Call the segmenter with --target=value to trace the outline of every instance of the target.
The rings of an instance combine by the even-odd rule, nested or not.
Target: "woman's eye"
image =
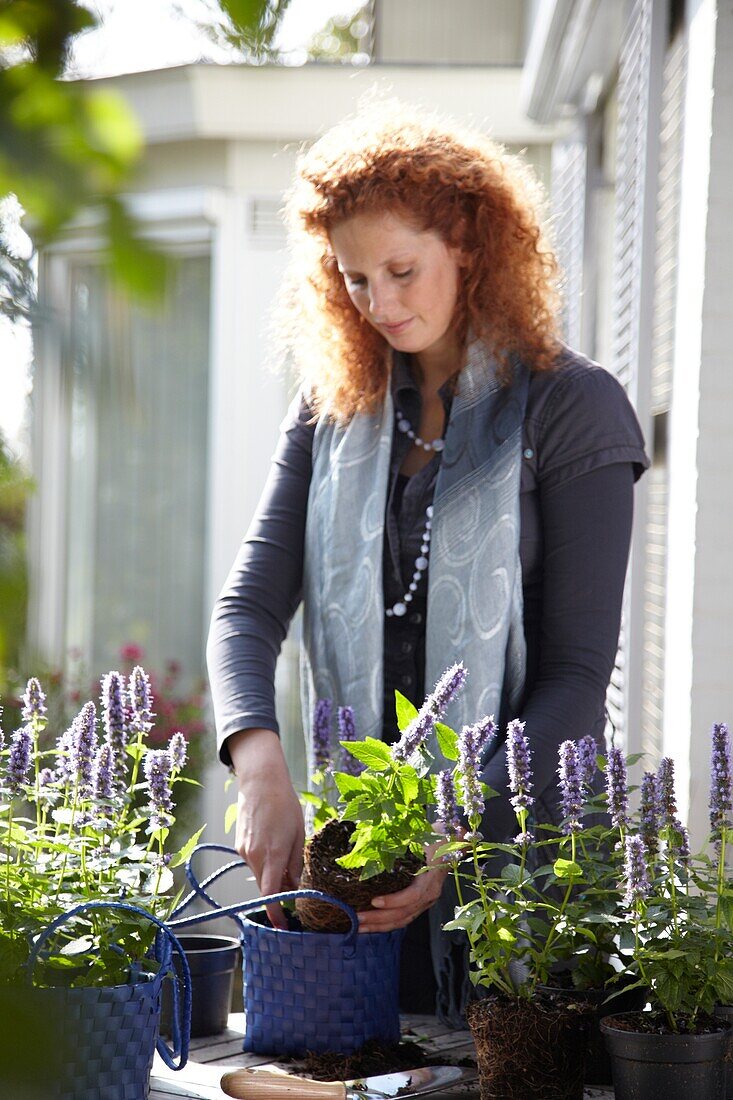
[[[347,283],[350,288],[358,288],[364,286],[366,281],[364,278],[354,277],[347,277]]]
[[[413,269],[406,269],[408,270],[393,273],[395,278],[401,279],[409,276],[413,273]]]

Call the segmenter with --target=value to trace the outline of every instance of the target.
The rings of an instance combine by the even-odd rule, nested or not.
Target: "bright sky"
[[[87,6],[96,11],[103,22],[101,29],[78,38],[72,64],[74,74],[81,76],[103,76],[160,68],[206,60],[226,63],[232,57],[214,45],[196,25],[197,20],[203,20],[210,8],[205,0],[89,0]],[[30,380],[31,341],[25,326],[12,326],[0,317],[0,429],[15,448],[26,451],[25,421]],[[277,44],[290,65],[305,62],[304,47],[312,35],[323,27],[329,18],[355,14],[364,0],[291,0],[278,33]]]

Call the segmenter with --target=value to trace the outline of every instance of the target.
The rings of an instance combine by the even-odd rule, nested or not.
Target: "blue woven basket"
[[[185,870],[193,890],[174,913],[171,925],[200,923],[214,917],[231,916],[239,924],[243,954],[243,980],[245,1023],[244,1051],[302,1056],[306,1051],[352,1053],[370,1039],[395,1044],[400,1038],[398,995],[400,952],[404,931],[359,934],[356,914],[347,904],[315,890],[287,891],[222,909],[206,889],[228,871],[247,866],[232,849],[213,844],[198,846]],[[331,902],[349,914],[352,929],[346,934],[273,929],[263,911],[270,902],[293,900],[300,897],[309,897]],[[205,850],[221,852],[238,857],[198,883],[191,862],[197,853]],[[206,901],[214,911],[190,917],[178,917],[197,895]],[[251,917],[241,915],[252,911]]]
[[[91,902],[80,905],[55,919],[33,944],[27,968],[29,984],[15,991],[20,1011],[38,1033],[38,1046],[51,1053],[52,1077],[44,1067],[27,1067],[31,1085],[42,1083],[44,1100],[146,1100],[149,1090],[149,1078],[156,1047],[168,1066],[180,1070],[187,1062],[190,1019],[190,975],[186,958],[174,934],[159,920],[136,906],[121,902]],[[122,910],[143,916],[159,927],[151,968],[157,965],[157,973],[118,987],[42,988],[30,986],[34,966],[50,937],[74,915],[96,909]],[[168,976],[174,984],[174,1018],[172,1050],[158,1036],[161,987]],[[183,989],[172,967],[173,950],[180,956]]]

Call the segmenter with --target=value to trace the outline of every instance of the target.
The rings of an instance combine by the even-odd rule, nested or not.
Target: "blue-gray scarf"
[[[519,540],[519,487],[522,452],[522,433],[530,371],[517,363],[511,387],[498,383],[493,360],[482,343],[473,341],[451,407],[441,466],[436,484],[428,582],[425,685],[428,690],[448,665],[463,659],[469,673],[465,687],[448,709],[444,721],[457,730],[487,714],[516,713],[524,684],[525,656]],[[355,415],[345,428],[323,416],[316,427],[306,527],[303,592],[304,614],[301,684],[304,729],[309,732],[317,698],[353,707],[358,735],[380,738],[383,724],[383,658],[384,606],[382,576],[384,526],[394,422],[393,398],[388,390],[381,410],[371,415]],[[434,956],[443,1016],[458,1024],[467,989],[450,960],[450,945],[463,939],[439,932],[440,924],[452,917],[452,899],[447,896],[431,911]],[[309,772],[314,764],[309,746]]]

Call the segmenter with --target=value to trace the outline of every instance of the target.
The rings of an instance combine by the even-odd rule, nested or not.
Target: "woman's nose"
[[[381,284],[379,285],[370,285],[369,290],[369,307],[371,316],[375,321],[382,322],[389,322],[391,318],[390,312],[393,307],[395,299],[395,288]]]

